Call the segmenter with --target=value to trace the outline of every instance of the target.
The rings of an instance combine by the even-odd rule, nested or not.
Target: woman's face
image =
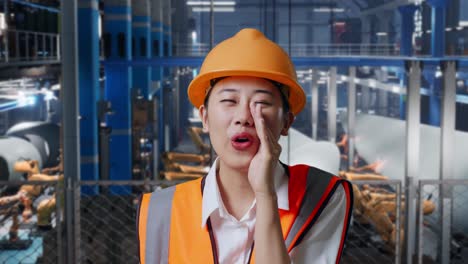
[[[260,144],[250,107],[260,105],[262,114],[265,121],[266,127],[270,129],[275,140],[277,141],[281,135],[286,135],[294,117],[291,113],[284,113],[280,91],[269,81],[261,78],[251,77],[229,77],[221,80],[213,87],[208,100],[208,106],[201,105],[200,109],[200,113],[203,123],[204,130],[209,132],[212,145],[214,149],[222,161],[227,165],[232,168],[244,171],[248,169],[251,161],[259,149]]]

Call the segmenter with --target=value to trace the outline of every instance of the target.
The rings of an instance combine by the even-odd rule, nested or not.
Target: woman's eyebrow
[[[271,91],[259,89],[254,91],[256,92],[254,93],[261,93],[268,94],[272,96],[273,96],[273,93]]]
[[[237,89],[229,88],[224,88],[220,90],[219,89],[218,93],[231,92],[238,92],[238,91]]]

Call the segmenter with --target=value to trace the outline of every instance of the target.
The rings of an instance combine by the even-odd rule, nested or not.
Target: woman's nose
[[[238,111],[236,112],[235,123],[236,125],[249,126],[253,126],[254,123],[252,114],[251,114],[249,105],[247,104],[243,105],[239,105]]]

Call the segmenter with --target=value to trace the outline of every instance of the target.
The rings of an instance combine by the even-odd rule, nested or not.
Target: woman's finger
[[[251,108],[251,112],[254,120],[255,126],[257,133],[258,138],[259,136],[261,146],[267,150],[271,149],[271,141],[270,137],[271,137],[266,130],[265,121],[261,113],[261,106],[259,105],[252,105]]]

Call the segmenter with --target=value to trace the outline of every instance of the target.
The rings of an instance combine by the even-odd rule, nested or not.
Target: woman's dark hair
[[[284,113],[288,114],[290,110],[290,106],[287,97],[285,93],[289,93],[289,88],[286,86],[278,82],[272,80],[266,79],[266,80],[271,82],[274,86],[278,88],[281,97],[283,108]],[[220,77],[222,78],[218,78],[210,80],[210,86],[206,95],[203,103],[206,108],[208,108],[208,101],[212,91],[214,87],[218,82],[227,77]]]

